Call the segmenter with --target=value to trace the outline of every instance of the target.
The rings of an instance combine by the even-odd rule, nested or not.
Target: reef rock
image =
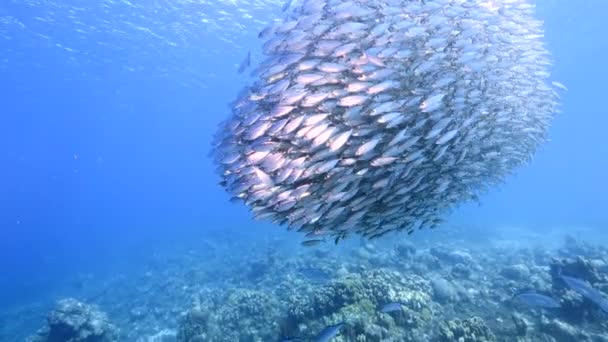
[[[432,314],[431,301],[432,288],[429,282],[415,275],[407,275],[384,269],[379,269],[350,275],[336,280],[326,286],[314,288],[290,298],[287,318],[283,321],[283,330],[286,336],[312,337],[325,326],[339,322],[347,322],[342,334],[346,341],[415,341],[420,340],[418,329],[426,330],[425,324],[430,322]],[[379,312],[379,307],[390,302],[401,302],[401,310],[388,314]]]
[[[504,267],[501,271],[501,274],[506,278],[513,280],[523,280],[529,277],[530,275],[530,271],[528,267],[526,265],[522,264],[518,264],[509,266]]]
[[[541,327],[542,331],[554,337],[557,341],[564,342],[574,342],[589,341],[589,336],[578,330],[573,326],[560,320],[554,319],[554,320],[542,322]]]
[[[444,322],[440,325],[439,340],[441,342],[486,342],[497,341],[491,330],[487,327],[482,319],[478,317],[470,317],[472,318],[461,320],[457,319]]]
[[[278,322],[280,315],[278,300],[266,292],[243,289],[235,289],[226,295],[220,303],[203,307],[198,307],[188,312],[180,322],[178,327],[177,342],[226,341],[247,341],[258,342],[275,340],[280,336]]]
[[[153,335],[145,337],[138,338],[137,342],[176,342],[176,332],[172,330],[166,329],[160,331]]]
[[[554,292],[559,293],[562,310],[563,318],[571,323],[592,322],[603,322],[605,319],[604,314],[600,312],[597,304],[585,298],[579,293],[570,288],[562,279],[562,275],[579,279],[589,283],[593,288],[602,289],[608,284],[608,278],[597,269],[591,261],[578,255],[575,259],[554,259],[550,266],[551,270],[550,272]]]
[[[47,317],[47,322],[48,326],[40,330],[36,336],[30,338],[30,342],[110,342],[118,340],[118,330],[114,325],[110,323],[106,314],[102,312],[95,306],[82,303],[73,298],[61,299]]]
[[[207,337],[206,335],[208,318],[208,314],[197,309],[192,309],[186,313],[184,317],[178,322],[177,342],[188,342],[205,341]]]
[[[472,256],[467,251],[457,250],[452,250],[447,248],[441,247],[435,247],[430,249],[430,253],[435,256],[440,260],[446,263],[451,264],[455,264],[460,263],[465,264],[470,264],[473,260]]]
[[[436,277],[432,277],[431,280],[432,285],[434,294],[434,299],[441,303],[448,303],[454,301],[459,298],[456,290],[452,284],[444,278],[438,276]]]

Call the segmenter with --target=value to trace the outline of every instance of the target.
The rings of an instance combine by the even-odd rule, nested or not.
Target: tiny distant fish
[[[567,276],[561,275],[560,276],[562,279],[570,288],[596,304],[605,312],[608,313],[608,302],[602,295],[599,291],[594,288],[584,280]]]
[[[566,91],[568,90],[566,86],[559,82],[555,81],[554,82],[553,80],[552,85],[561,90]]]
[[[263,30],[259,32],[258,37],[258,38],[263,39],[268,38],[273,32],[273,27],[271,26],[269,26],[263,29]]]
[[[397,311],[401,311],[403,304],[399,302],[392,302],[385,304],[381,307],[379,311],[383,313],[388,313]]]
[[[314,341],[317,342],[328,342],[332,339],[338,335],[340,330],[345,324],[346,323],[342,322],[335,325],[332,325],[325,328],[317,335]]]
[[[294,0],[287,0],[283,6],[281,10],[283,11],[281,12],[285,12],[291,5],[293,1]]]
[[[245,58],[241,63],[238,69],[238,73],[240,74],[244,72],[251,64],[251,52],[248,52]]]
[[[530,306],[546,308],[560,308],[560,303],[553,298],[533,291],[529,291],[522,293],[518,294],[513,297],[513,300]]]
[[[434,111],[439,108],[444,97],[444,94],[440,93],[442,94],[437,94],[428,98],[420,105],[420,109],[424,112],[430,112]]]
[[[458,132],[458,129],[454,129],[447,132],[436,141],[436,144],[440,145],[445,143],[449,141],[455,137]]]
[[[302,341],[304,340],[300,337],[286,337],[282,339],[281,338],[281,342],[287,342],[298,341]]]
[[[301,242],[302,245],[306,247],[311,247],[315,246],[319,244],[324,241],[321,239],[314,239],[310,240],[306,240]]]

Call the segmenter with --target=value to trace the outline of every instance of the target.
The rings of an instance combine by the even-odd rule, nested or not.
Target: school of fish
[[[256,218],[269,220],[305,234],[307,247],[331,239],[336,242],[353,235],[375,238],[392,231],[412,232],[418,228],[438,226],[445,212],[462,202],[475,199],[488,188],[500,182],[517,167],[529,161],[546,138],[548,127],[559,106],[559,92],[566,87],[550,80],[551,59],[543,41],[542,23],[534,17],[534,6],[525,0],[305,0],[293,4],[286,17],[260,32],[265,58],[253,72],[255,79],[231,105],[232,114],[219,128],[213,143],[213,153],[222,184],[235,200],[243,200]]]

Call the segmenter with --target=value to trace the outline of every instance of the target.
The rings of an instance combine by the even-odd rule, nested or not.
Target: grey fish
[[[533,291],[529,291],[518,294],[513,297],[513,300],[531,306],[545,308],[560,308],[560,303],[553,298]]]
[[[388,313],[402,310],[403,304],[399,302],[391,302],[384,304],[379,311],[383,313]]]
[[[568,276],[560,275],[561,278],[569,287],[600,307],[604,312],[608,313],[608,300],[597,290],[584,280]]]
[[[328,342],[338,335],[340,331],[340,329],[346,324],[343,322],[337,324],[329,326],[325,328],[315,337],[314,341],[317,342]]]
[[[321,239],[313,239],[309,240],[306,240],[301,242],[302,245],[306,247],[311,247],[315,246],[319,244],[324,241]]]
[[[360,156],[365,155],[372,151],[377,145],[380,141],[380,138],[375,138],[365,143],[358,148],[355,153],[356,156]]]

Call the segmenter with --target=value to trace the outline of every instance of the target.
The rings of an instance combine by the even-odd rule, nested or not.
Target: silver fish
[[[403,304],[399,302],[390,302],[383,305],[382,306],[379,311],[383,313],[388,313],[392,312],[401,311],[403,307]]]
[[[231,116],[221,124],[212,142],[214,161],[223,186],[229,191],[233,200],[244,201],[255,217],[285,224],[291,229],[308,235],[307,241],[333,239],[341,242],[346,235],[378,238],[394,231],[412,232],[421,227],[436,227],[444,214],[464,201],[474,200],[493,185],[499,183],[517,167],[529,162],[540,145],[545,142],[553,116],[559,110],[560,96],[566,87],[550,78],[551,57],[545,47],[542,23],[535,18],[531,0],[489,1],[306,0],[285,4],[286,14],[260,33],[263,56],[252,75],[255,79],[240,92],[230,106]],[[599,305],[608,307],[600,295],[571,280],[571,285]]]
[[[526,305],[545,308],[560,308],[560,303],[553,298],[533,291],[528,291],[530,292],[526,292],[518,294],[513,297],[513,300],[522,303]]]
[[[251,64],[251,52],[248,52],[246,56],[239,66],[238,71],[239,74],[243,73]]]
[[[332,339],[338,335],[341,329],[345,324],[344,322],[329,326],[325,328],[315,337],[314,341],[317,342],[328,342]]]

